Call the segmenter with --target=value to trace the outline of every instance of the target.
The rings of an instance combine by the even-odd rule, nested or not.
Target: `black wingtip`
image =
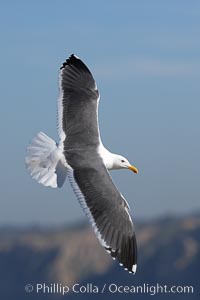
[[[93,96],[98,97],[98,92],[96,88],[96,84],[92,74],[86,65],[79,57],[74,54],[71,54],[62,65],[60,68],[60,73],[59,75],[62,82],[65,82],[65,88],[69,87],[73,81],[73,87],[77,87],[76,88],[80,87],[88,89],[94,90],[95,94],[96,95]]]
[[[61,71],[64,67],[65,68],[66,65],[72,65],[74,62],[75,61],[79,58],[74,54],[71,54],[62,65],[60,68]]]
[[[92,75],[90,71],[83,61],[77,56],[75,54],[71,54],[62,65],[60,68],[60,70],[65,69],[66,66],[73,67],[84,73],[90,73],[88,74]]]
[[[71,54],[67,60],[65,61],[69,64],[70,64],[76,61],[80,60],[79,57],[74,54]]]
[[[119,266],[123,267],[125,271],[126,271],[130,272],[128,273],[134,275],[136,274],[137,264],[136,262],[131,264],[130,266],[129,262],[125,262],[125,263],[120,260],[119,259],[119,255],[118,251],[113,250],[109,247],[104,247],[107,253],[108,252],[110,254],[113,260],[117,260],[115,259],[118,258],[119,264]]]
[[[85,64],[83,63],[79,57],[74,54],[71,54],[62,65],[60,68],[60,70],[64,69],[67,66],[76,66],[76,67],[84,69],[85,71],[89,71]]]

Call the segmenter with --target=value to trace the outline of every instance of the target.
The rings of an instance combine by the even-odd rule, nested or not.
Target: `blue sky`
[[[94,74],[101,94],[100,113],[99,118],[102,138],[106,146],[114,152],[123,154],[138,167],[140,172],[137,176],[125,170],[112,172],[113,179],[130,204],[133,216],[137,218],[147,218],[172,213],[180,214],[200,210],[199,198],[200,194],[199,181],[200,158],[200,128],[199,124],[200,106],[200,1],[194,1],[79,1],[66,1],[0,1],[0,26],[1,48],[0,66],[1,94],[1,122],[0,131],[2,140],[1,147],[1,200],[0,220],[1,224],[54,223],[74,222],[83,218],[83,214],[68,183],[62,189],[56,190],[40,186],[29,177],[24,166],[25,149],[32,137],[41,130],[57,140],[56,125],[57,76],[60,65],[71,53],[75,53],[85,61]]]

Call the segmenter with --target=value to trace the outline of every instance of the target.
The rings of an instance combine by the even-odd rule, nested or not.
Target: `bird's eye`
[[[126,161],[122,160],[120,161],[123,163]]]

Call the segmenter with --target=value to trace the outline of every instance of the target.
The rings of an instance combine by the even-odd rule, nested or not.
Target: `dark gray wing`
[[[73,189],[78,199],[86,214],[89,218],[100,241],[107,251],[110,252],[113,258],[117,258],[120,264],[131,273],[135,273],[137,260],[137,250],[135,234],[131,218],[128,211],[128,206],[125,200],[115,186],[109,174],[100,158],[95,161],[94,167],[89,166],[84,168],[76,168],[68,172],[69,179]]]
[[[97,235],[102,244],[111,254],[114,259],[117,258],[121,264],[132,273],[135,273],[136,268],[137,250],[134,230],[126,202],[113,183],[98,153],[98,148],[100,141],[98,123],[98,106],[99,94],[93,76],[85,64],[80,59],[72,54],[66,61],[61,68],[60,75],[60,96],[58,102],[58,128],[61,141],[64,145],[64,153],[67,163],[73,168],[68,172],[69,179],[76,195],[80,203],[89,217]]]
[[[58,129],[61,139],[64,143],[64,148],[66,149],[83,148],[88,145],[92,145],[97,146],[99,143],[98,112],[98,106],[99,94],[93,76],[85,64],[78,58],[74,55],[71,55],[62,66],[60,70],[60,83],[59,81],[60,95],[58,101]]]

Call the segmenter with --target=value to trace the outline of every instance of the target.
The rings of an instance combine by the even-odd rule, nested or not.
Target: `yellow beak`
[[[135,166],[131,165],[127,168],[130,170],[137,174],[138,174],[138,170]]]

